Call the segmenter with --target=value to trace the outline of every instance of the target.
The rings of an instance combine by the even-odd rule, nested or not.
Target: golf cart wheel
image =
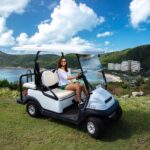
[[[102,120],[98,118],[94,117],[90,117],[90,119],[89,117],[86,123],[86,128],[89,135],[95,138],[99,138],[103,135],[104,131],[104,124]]]
[[[40,109],[38,105],[33,101],[29,101],[26,106],[26,110],[28,114],[32,117],[39,117],[40,115]]]
[[[120,106],[120,104],[116,110],[116,113],[117,117],[116,115],[115,121],[119,120],[121,118],[122,114],[122,108]]]

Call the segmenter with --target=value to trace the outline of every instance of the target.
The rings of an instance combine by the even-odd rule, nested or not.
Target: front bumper
[[[117,113],[116,115],[116,109],[117,111],[118,107],[120,107],[119,103],[116,99],[115,102],[109,109],[105,110],[101,110],[87,109],[85,110],[84,114],[86,117],[91,116],[95,116],[105,119],[110,119],[110,120],[116,117]]]

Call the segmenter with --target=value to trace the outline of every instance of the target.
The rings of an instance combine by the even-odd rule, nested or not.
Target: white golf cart
[[[41,115],[52,117],[56,119],[79,125],[84,123],[86,127],[88,133],[93,137],[98,138],[102,136],[105,126],[105,122],[111,120],[116,121],[120,118],[122,114],[122,110],[117,100],[106,90],[107,86],[106,78],[105,77],[104,72],[100,63],[99,55],[99,51],[91,51],[93,50],[86,51],[82,50],[78,51],[68,50],[63,50],[63,54],[60,50],[54,51],[62,55],[71,53],[75,54],[76,57],[79,63],[80,70],[81,74],[80,79],[81,77],[88,90],[90,96],[84,103],[82,107],[79,108],[76,103],[76,96],[74,91],[64,90],[60,89],[58,86],[59,79],[57,73],[57,69],[41,71],[40,70],[38,62],[39,54],[41,53],[41,50],[36,53],[34,73],[30,73],[21,75],[20,80],[20,99],[16,101],[20,104],[26,105],[26,109],[28,114],[32,117],[37,117]],[[29,82],[29,77],[34,76],[34,81]],[[28,79],[26,83],[23,83],[23,78],[25,77]],[[46,48],[42,51],[47,51],[52,52]],[[24,91],[25,87],[28,90]]]

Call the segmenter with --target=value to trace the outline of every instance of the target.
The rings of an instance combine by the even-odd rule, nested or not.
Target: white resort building
[[[141,68],[141,65],[139,61],[131,61],[131,71],[134,72],[139,72]]]
[[[141,65],[139,61],[129,60],[125,61],[121,61],[123,62],[121,64],[117,63],[108,63],[108,70],[112,70],[126,72],[127,71],[136,72],[140,72],[141,68]]]

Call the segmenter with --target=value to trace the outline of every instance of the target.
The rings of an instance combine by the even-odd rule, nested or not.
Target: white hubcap
[[[29,105],[28,110],[31,115],[34,115],[35,113],[35,107],[33,105]]]
[[[87,125],[87,129],[90,134],[94,134],[95,132],[95,127],[93,123],[94,122],[88,122]]]

